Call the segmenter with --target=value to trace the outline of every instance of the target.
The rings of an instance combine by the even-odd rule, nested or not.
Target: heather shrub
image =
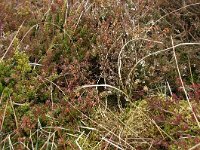
[[[194,149],[199,143],[199,110],[198,106],[200,98],[199,41],[200,34],[199,13],[199,4],[197,0],[181,1],[151,0],[135,1],[120,1],[112,0],[108,1],[92,0],[88,1],[44,0],[28,0],[7,1],[3,0],[0,4],[0,127],[0,149],[45,149],[157,149]]]

